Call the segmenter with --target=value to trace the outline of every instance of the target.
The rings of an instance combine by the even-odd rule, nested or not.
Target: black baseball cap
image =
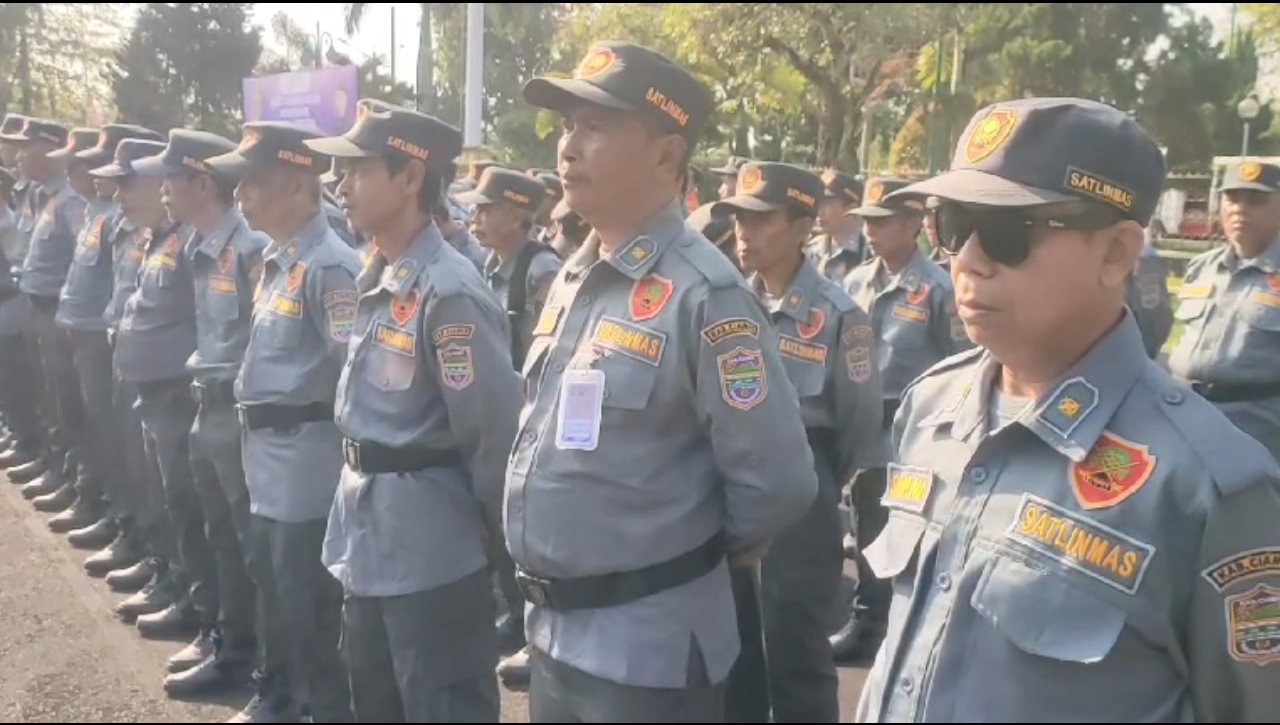
[[[104,126],[99,130],[97,140],[93,147],[77,151],[74,157],[86,161],[93,168],[110,163],[120,142],[130,138],[163,142],[165,137],[158,132],[141,126],[126,124],[109,124]]]
[[[712,215],[731,214],[738,210],[755,211],[772,211],[777,209],[790,208],[807,215],[816,215],[819,203],[823,196],[823,185],[821,179],[811,172],[795,165],[773,162],[749,162],[739,171],[735,195],[714,203],[711,211]]]
[[[557,198],[563,196],[563,188],[561,179],[556,172],[547,170],[533,169],[527,172],[532,176],[540,181],[546,188],[548,193]]]
[[[23,127],[14,134],[5,136],[4,140],[20,142],[41,141],[49,143],[59,147],[64,146],[67,142],[69,130],[61,124],[47,119],[25,118]]]
[[[718,247],[726,243],[734,231],[734,220],[731,209],[718,202],[712,202],[700,206],[690,213],[686,220],[686,224],[691,228],[700,233]]]
[[[9,141],[22,141],[21,133],[29,117],[16,113],[10,113],[5,115],[2,122],[0,122],[0,140]]]
[[[1273,164],[1250,161],[1243,161],[1229,167],[1226,171],[1221,191],[1246,190],[1269,192],[1280,190],[1280,168]]]
[[[906,187],[895,194],[939,197],[944,200],[990,206],[1023,207],[1082,200],[1099,202],[1146,226],[1155,210],[1167,175],[1164,155],[1146,130],[1124,112],[1105,104],[1077,98],[1030,98],[995,104],[980,110],[969,123],[956,150],[950,172]]]
[[[538,179],[514,170],[497,166],[491,166],[484,171],[475,189],[457,194],[455,198],[460,203],[470,205],[506,204],[520,209],[532,211],[537,209],[546,195],[546,186]]]
[[[322,136],[310,127],[292,122],[248,122],[243,128],[241,141],[233,151],[207,159],[207,163],[217,171],[227,176],[238,177],[251,170],[277,167],[299,170],[320,177],[331,169],[333,159],[308,147],[305,142]]]
[[[894,177],[873,177],[867,182],[862,203],[859,207],[847,211],[845,215],[854,215],[866,218],[886,217],[902,214],[918,214],[925,210],[924,199],[909,196],[890,198],[893,193],[909,186],[910,182],[905,179]]]
[[[825,198],[830,199],[838,199],[847,204],[860,202],[864,191],[862,182],[853,175],[834,169],[827,169],[822,173],[821,178],[824,184]]]
[[[441,171],[450,168],[462,150],[462,134],[458,129],[432,116],[374,99],[363,99],[358,103],[356,120],[351,129],[341,136],[318,138],[305,141],[306,146],[316,152],[338,158],[363,158],[393,156],[420,161],[433,171]]]
[[[79,152],[92,149],[96,146],[100,136],[100,130],[95,128],[74,128],[69,133],[65,145],[61,148],[47,154],[48,158],[61,159],[74,157]]]
[[[136,164],[141,160],[156,158],[166,150],[167,146],[164,141],[134,138],[127,138],[121,140],[116,147],[112,162],[89,170],[91,176],[106,178],[116,178],[136,175]]]
[[[221,136],[208,132],[184,129],[170,130],[168,142],[161,154],[135,162],[133,166],[133,173],[146,176],[164,176],[184,172],[225,176],[209,165],[208,159],[227,153],[236,147],[235,143]]]
[[[586,54],[571,79],[536,77],[527,82],[523,90],[523,98],[533,106],[561,112],[583,101],[609,108],[641,113],[651,118],[673,133],[683,136],[691,145],[699,139],[712,113],[713,101],[710,92],[685,69],[655,51],[634,43],[619,41],[606,41],[595,44]]]

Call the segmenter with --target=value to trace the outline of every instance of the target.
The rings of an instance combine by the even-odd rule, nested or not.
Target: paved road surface
[[[174,702],[166,698],[161,687],[164,662],[182,643],[146,641],[114,617],[112,608],[122,597],[109,591],[103,582],[88,578],[80,567],[85,555],[70,548],[61,537],[47,531],[44,515],[37,513],[0,475],[0,633],[0,719],[4,722],[203,722],[225,722],[248,698],[248,692],[230,693],[219,702],[201,703]],[[850,722],[864,672],[848,668],[842,671],[842,722]],[[525,695],[503,690],[502,722],[527,722]]]

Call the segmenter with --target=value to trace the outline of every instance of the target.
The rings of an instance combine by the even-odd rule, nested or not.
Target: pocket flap
[[[884,528],[881,533],[863,552],[866,559],[872,570],[879,578],[886,579],[895,577],[906,571],[915,555],[922,537],[927,527],[926,520],[918,516],[891,512]]]
[[[1013,646],[1026,653],[1060,661],[1086,664],[1100,662],[1108,655],[1118,640],[1126,622],[1126,612],[1071,583],[1066,575],[1041,571],[1013,558],[998,555],[985,569],[970,601],[972,608]]]

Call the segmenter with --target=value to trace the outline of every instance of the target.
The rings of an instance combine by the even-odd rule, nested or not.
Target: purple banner
[[[358,98],[358,70],[353,64],[315,69],[308,69],[260,77],[244,78],[243,83],[244,121],[286,121],[309,125],[326,134],[341,135],[353,126]]]

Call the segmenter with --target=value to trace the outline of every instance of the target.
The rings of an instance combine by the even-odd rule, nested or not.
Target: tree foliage
[[[262,53],[260,33],[248,24],[250,3],[148,3],[140,12],[133,29],[117,55],[117,66],[112,73],[112,85],[121,120],[160,129],[191,127],[237,137],[242,104],[242,79],[252,75]]]
[[[71,124],[99,123],[112,115],[109,86],[98,71],[111,62],[116,43],[123,30],[123,3],[2,3],[0,7],[0,107],[26,109],[29,113],[58,119]]]

